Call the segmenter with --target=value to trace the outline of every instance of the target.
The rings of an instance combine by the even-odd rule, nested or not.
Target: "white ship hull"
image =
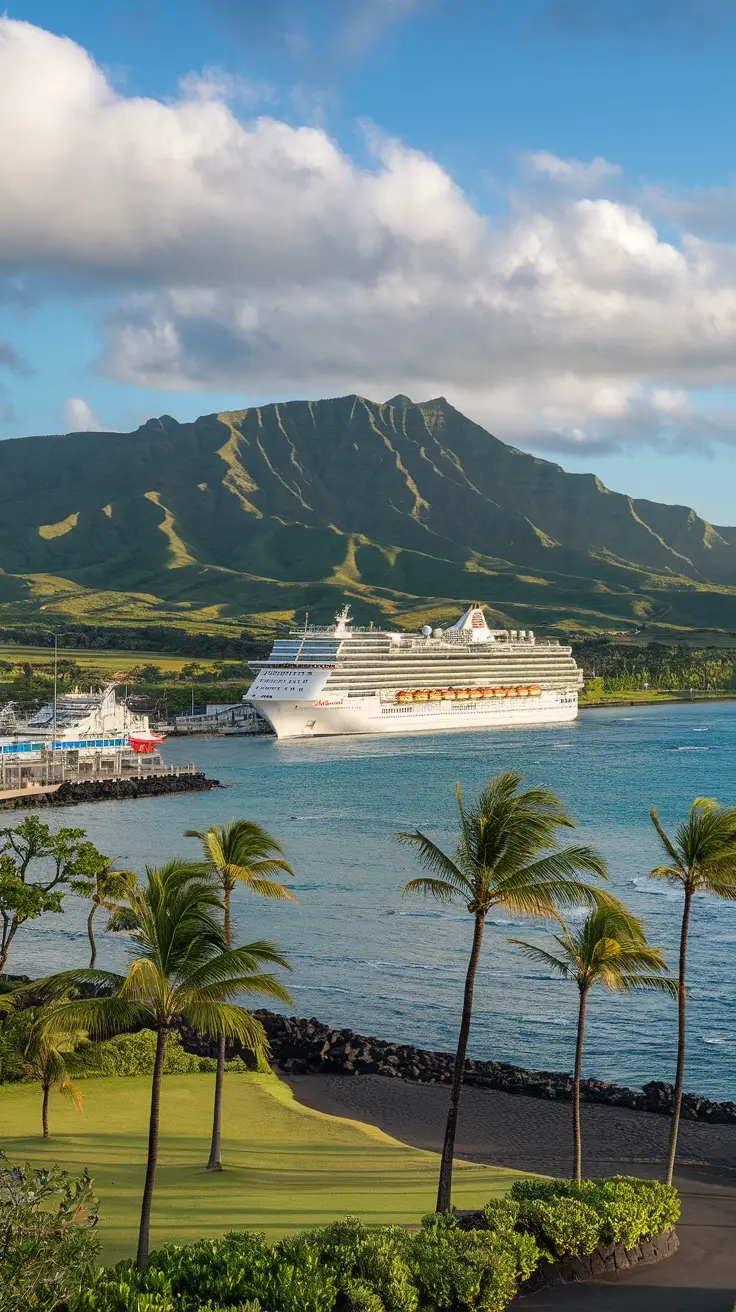
[[[577,690],[547,691],[536,697],[431,702],[400,705],[383,702],[379,696],[351,697],[335,699],[296,700],[276,697],[248,699],[268,721],[279,738],[287,738],[355,734],[401,734],[442,730],[455,731],[476,728],[496,728],[569,722],[578,716]]]

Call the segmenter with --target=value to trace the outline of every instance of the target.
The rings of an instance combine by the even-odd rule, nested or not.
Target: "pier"
[[[120,751],[108,754],[81,755],[75,752],[54,753],[45,751],[39,759],[0,758],[0,809],[12,809],[25,807],[70,805],[87,800],[103,800],[160,795],[201,790],[219,786],[218,781],[208,780],[191,762],[180,765],[167,765],[157,753],[134,754]]]

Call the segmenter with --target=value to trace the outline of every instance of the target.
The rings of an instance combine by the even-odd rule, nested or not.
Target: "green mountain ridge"
[[[686,507],[664,505],[611,492],[593,475],[576,474],[503,443],[439,398],[417,405],[401,395],[384,404],[350,396],[316,402],[295,401],[206,416],[184,425],[165,415],[130,433],[80,433],[0,442],[0,623],[37,622],[40,609],[76,621],[185,624],[192,629],[232,629],[304,618],[327,620],[346,596],[364,621],[450,619],[470,598],[484,602],[501,623],[571,632],[620,632],[655,623],[673,633],[688,629],[736,630],[736,529],[713,526]]]

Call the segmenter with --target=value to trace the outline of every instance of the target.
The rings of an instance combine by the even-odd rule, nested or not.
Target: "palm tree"
[[[582,1176],[582,1145],[580,1115],[580,1088],[587,1000],[591,989],[596,984],[613,991],[627,993],[637,990],[660,990],[676,997],[677,987],[675,980],[666,977],[667,965],[660,950],[649,947],[641,922],[620,905],[611,904],[593,909],[578,930],[574,930],[559,916],[561,933],[552,935],[559,950],[559,955],[513,937],[509,941],[521,947],[526,955],[560,973],[563,977],[576,983],[579,993],[577,1036],[573,1085],[573,1127],[574,1149],[573,1179],[580,1183]]]
[[[40,1083],[42,1090],[42,1134],[44,1139],[49,1139],[48,1105],[50,1092],[54,1089],[70,1099],[77,1110],[81,1112],[83,1104],[82,1095],[71,1077],[76,1072],[75,1068],[84,1069],[84,1059],[74,1064],[73,1056],[81,1046],[87,1043],[87,1033],[81,1029],[59,1029],[51,1040],[45,1035],[43,1024],[37,1021],[32,1027],[23,1054],[23,1064],[24,1078]]]
[[[95,873],[93,890],[91,894],[92,905],[87,918],[87,931],[90,944],[90,957],[89,968],[93,969],[96,963],[97,947],[93,929],[93,920],[98,908],[103,907],[111,913],[118,911],[121,903],[127,900],[137,881],[136,873],[127,871],[114,871],[108,866],[103,866]]]
[[[461,828],[454,861],[421,831],[398,834],[399,840],[416,845],[420,862],[429,875],[406,883],[404,893],[418,892],[444,903],[464,902],[475,923],[472,946],[466,977],[461,1024],[453,1073],[438,1187],[437,1212],[447,1212],[451,1205],[452,1166],[460,1096],[472,1011],[474,986],[487,914],[496,905],[520,915],[552,917],[560,906],[595,905],[611,900],[601,891],[581,881],[581,871],[606,879],[605,859],[589,846],[577,845],[560,848],[557,844],[557,830],[575,826],[556,794],[540,787],[521,791],[524,776],[512,770],[493,777],[469,811],[465,808],[459,784],[456,789]]]
[[[97,986],[98,996],[62,1002],[49,1009],[43,1029],[45,1041],[50,1043],[72,1030],[83,1029],[94,1039],[143,1025],[153,1028],[157,1037],[152,1084],[147,1163],[137,1251],[138,1270],[146,1271],[148,1263],[151,1207],[156,1173],[161,1091],[167,1037],[181,1015],[198,1031],[237,1040],[254,1051],[263,1051],[268,1045],[261,1023],[229,1000],[238,993],[258,993],[290,1003],[290,997],[272,974],[262,972],[263,965],[289,966],[281,954],[269,942],[255,942],[236,949],[229,949],[220,919],[224,906],[210,880],[203,877],[201,868],[175,861],[159,869],[146,867],[147,884],[131,891],[128,902],[135,922],[131,958],[126,975],[90,969],[66,972],[43,982],[42,988],[48,997],[65,996],[78,985]]]
[[[224,930],[227,943],[232,946],[231,917],[231,898],[237,884],[242,883],[252,891],[264,897],[295,901],[289,889],[271,877],[279,871],[293,876],[293,871],[283,856],[283,849],[277,840],[255,822],[246,820],[232,820],[223,826],[212,826],[206,831],[186,830],[185,836],[198,838],[202,842],[205,868],[221,888],[224,907]],[[222,1105],[226,1048],[225,1035],[219,1035],[212,1134],[207,1170],[222,1170],[221,1142]]]
[[[668,863],[651,870],[650,875],[674,885],[683,891],[683,908],[679,949],[678,996],[678,1038],[674,1102],[665,1178],[668,1184],[672,1183],[676,1158],[682,1096],[684,1081],[686,1023],[686,971],[688,938],[693,896],[697,893],[707,893],[729,900],[736,900],[736,807],[721,807],[714,799],[696,798],[692,804],[687,819],[678,825],[674,839],[670,839],[661,824],[655,809],[650,809],[650,817],[668,857]]]

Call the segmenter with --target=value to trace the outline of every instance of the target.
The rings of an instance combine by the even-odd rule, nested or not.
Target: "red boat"
[[[133,751],[137,753],[153,753],[157,747],[164,741],[166,735],[158,735],[149,730],[130,734],[130,745]]]

